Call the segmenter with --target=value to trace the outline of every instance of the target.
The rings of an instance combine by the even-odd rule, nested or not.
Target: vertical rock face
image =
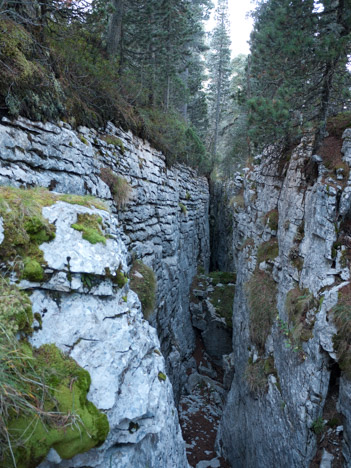
[[[288,158],[268,157],[248,172],[243,181],[241,193],[228,190],[226,197],[233,199],[233,222],[232,249],[237,278],[233,317],[234,378],[228,397],[218,436],[218,444],[234,467],[308,467],[316,455],[319,426],[332,419],[343,423],[343,453],[349,467],[350,461],[350,416],[349,412],[350,384],[340,371],[333,345],[333,337],[336,332],[331,311],[338,301],[338,292],[350,280],[349,267],[341,259],[347,248],[335,243],[343,223],[350,213],[350,181],[347,168],[350,161],[350,147],[347,131],[344,135],[343,159],[346,163],[342,172],[327,170],[320,157],[312,154],[312,142],[305,138]],[[340,457],[340,453],[327,454],[329,446],[322,457]]]
[[[118,216],[123,228],[123,239],[128,249],[154,270],[157,278],[157,302],[155,312],[148,320],[157,328],[162,350],[167,359],[167,370],[173,384],[174,392],[177,399],[182,383],[183,361],[190,355],[194,345],[194,337],[189,316],[189,285],[200,263],[207,271],[209,264],[209,229],[208,219],[209,193],[207,179],[199,177],[189,168],[178,166],[168,169],[163,155],[138,138],[117,129],[111,124],[101,133],[84,128],[75,133],[65,122],[60,125],[46,124],[20,119],[14,122],[3,118],[0,128],[0,185],[42,186],[61,193],[90,194],[109,201],[113,213],[118,209]],[[122,208],[119,201],[115,204],[110,190],[101,177],[101,168],[108,169],[127,180],[132,187],[132,200]]]
[[[42,214],[55,229],[55,238],[40,245],[46,264],[43,278],[38,282],[21,279],[19,287],[29,290],[35,319],[34,332],[30,340],[34,348],[53,343],[90,373],[91,381],[88,397],[108,418],[110,430],[106,440],[101,446],[67,460],[62,459],[52,447],[47,458],[40,466],[44,468],[65,467],[116,468],[152,466],[162,468],[168,466],[188,467],[185,452],[185,447],[181,434],[170,381],[166,376],[165,362],[162,356],[156,330],[144,319],[137,295],[129,289],[125,276],[128,272],[126,247],[121,238],[121,232],[117,225],[117,219],[101,209],[58,201],[42,209]],[[84,239],[84,234],[75,228],[77,221],[83,216],[87,219],[99,219],[99,238]]]

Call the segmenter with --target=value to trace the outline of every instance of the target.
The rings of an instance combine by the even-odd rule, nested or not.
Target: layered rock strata
[[[41,468],[67,467],[112,467],[116,468],[153,466],[161,468],[177,466],[188,467],[171,385],[166,375],[165,362],[160,351],[160,345],[156,331],[143,317],[139,300],[136,294],[129,289],[126,245],[122,241],[117,219],[107,211],[90,206],[89,199],[80,198],[80,205],[59,201],[42,208],[42,215],[55,229],[55,238],[38,245],[44,256],[45,265],[42,279],[22,279],[19,284],[20,289],[28,290],[35,319],[34,332],[30,339],[34,348],[53,343],[90,373],[91,381],[88,397],[108,418],[110,430],[106,440],[101,446],[67,460],[62,459],[52,446],[46,461],[40,464]],[[98,220],[99,228],[90,227],[90,239],[84,238],[84,233],[77,229],[77,221],[81,218],[92,221]],[[8,229],[6,225],[1,241],[6,240]],[[73,415],[76,408],[70,408]]]
[[[208,270],[209,262],[209,238],[208,217],[209,195],[207,179],[196,175],[191,169],[181,166],[167,168],[164,156],[145,142],[109,124],[102,132],[80,127],[76,133],[66,122],[59,125],[31,122],[21,118],[15,121],[3,118],[0,127],[0,184],[29,187],[42,186],[61,193],[90,194],[108,201],[113,213],[117,213],[123,229],[123,238],[129,251],[153,269],[157,278],[157,302],[155,311],[148,320],[157,328],[162,350],[167,360],[167,371],[173,383],[175,395],[178,399],[181,386],[184,363],[194,349],[194,337],[190,321],[188,292],[190,284],[199,264]],[[112,171],[114,175],[124,177],[132,187],[132,199],[122,208],[123,202],[115,201],[110,189],[101,176],[101,169]]]
[[[347,466],[351,466],[350,447],[349,382],[338,366],[333,340],[337,331],[333,321],[332,309],[338,303],[338,293],[350,280],[346,240],[351,207],[351,181],[348,168],[351,163],[350,130],[344,132],[343,158],[338,167],[326,169],[322,157],[312,154],[312,142],[306,137],[288,158],[277,153],[257,161],[243,179],[241,191],[229,191],[226,195],[233,205],[232,253],[237,270],[237,277],[233,316],[234,379],[228,397],[219,431],[218,444],[234,467],[308,467],[315,456],[317,449],[317,434],[326,433],[327,424],[339,424],[338,433],[343,434],[343,456]],[[324,459],[341,460],[341,448],[326,447],[323,453]],[[333,414],[326,414],[333,398],[336,402]],[[336,242],[343,228],[343,242]]]

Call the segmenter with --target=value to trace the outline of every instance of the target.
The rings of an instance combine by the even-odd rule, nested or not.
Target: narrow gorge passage
[[[188,461],[192,467],[202,468],[213,467],[230,468],[229,464],[223,457],[219,457],[216,452],[216,437],[227,393],[229,389],[232,377],[233,365],[231,358],[232,322],[232,314],[235,286],[235,273],[217,272],[207,274],[198,274],[193,281],[190,293],[190,310],[192,321],[196,336],[196,346],[193,354],[187,365],[187,379],[179,405],[180,422],[185,442]]]

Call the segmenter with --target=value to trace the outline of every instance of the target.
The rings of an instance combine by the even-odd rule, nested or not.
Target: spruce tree
[[[217,151],[220,129],[226,104],[228,100],[230,85],[230,42],[229,31],[228,8],[228,0],[219,0],[216,12],[216,25],[211,35],[210,46],[210,51],[208,59],[209,81],[208,93],[209,109],[209,115],[211,126],[208,144],[211,154],[215,156]]]
[[[250,135],[255,144],[259,146],[269,145],[276,140],[280,140],[287,144],[298,138],[305,129],[315,129],[317,145],[323,136],[332,95],[337,96],[333,89],[337,77],[347,77],[346,63],[347,59],[347,51],[350,45],[350,0],[323,0],[318,10],[313,0],[271,0],[260,4],[254,15],[255,23],[251,39],[251,66],[249,72],[248,102],[250,109],[249,121],[250,127]]]

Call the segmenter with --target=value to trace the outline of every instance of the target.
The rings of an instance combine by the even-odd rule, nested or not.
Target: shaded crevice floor
[[[226,393],[223,387],[223,370],[219,367],[215,365],[205,353],[201,337],[198,335],[194,353],[188,369],[188,383],[186,386],[187,394],[183,395],[180,401],[179,411],[183,437],[186,443],[187,456],[190,466],[198,468],[230,468],[230,464],[221,457],[216,456],[215,443],[219,424],[222,413],[225,396]]]

